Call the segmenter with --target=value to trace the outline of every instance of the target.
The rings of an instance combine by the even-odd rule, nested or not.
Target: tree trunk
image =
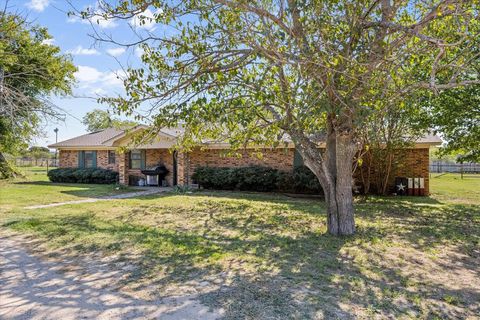
[[[6,179],[13,178],[18,175],[18,172],[14,169],[11,166],[5,158],[3,154],[0,151],[0,179]]]
[[[352,235],[355,231],[353,197],[352,189],[353,175],[353,160],[357,150],[350,132],[348,129],[339,130],[334,127],[335,115],[328,117],[327,124],[326,149],[324,153],[319,149],[317,145],[304,136],[294,131],[289,134],[294,138],[297,149],[302,156],[305,165],[315,174],[319,181],[324,192],[327,209],[327,229],[330,234],[335,235]]]
[[[354,213],[352,187],[353,183],[352,163],[355,152],[355,147],[350,136],[345,135],[337,135],[336,152],[336,171],[337,177],[335,187],[335,192],[338,211],[338,234],[343,235],[349,235],[355,233]]]
[[[327,128],[325,159],[325,165],[321,168],[325,171],[326,181],[324,186],[320,180],[320,182],[324,191],[327,208],[327,228],[328,232],[335,235],[339,233],[338,207],[336,199],[335,185],[337,177],[336,174],[337,162],[336,144],[337,142],[336,137],[336,133],[333,126],[333,122],[335,118],[335,115],[330,114],[327,119]]]
[[[354,214],[352,185],[353,179],[352,164],[356,149],[350,137],[336,135],[335,138],[327,139],[327,144],[324,161],[319,165],[319,159],[310,158],[308,152],[304,158],[305,163],[317,177],[321,185],[324,192],[327,209],[327,229],[330,234],[335,235],[352,235],[355,231]]]

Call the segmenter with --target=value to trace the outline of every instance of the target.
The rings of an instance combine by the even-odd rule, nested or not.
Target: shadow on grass
[[[75,188],[73,189],[61,190],[57,192],[78,197],[100,198],[108,195],[112,195],[131,192],[140,190],[125,187],[120,187],[114,184],[94,184],[72,183],[59,183],[47,181],[22,181],[20,182],[16,182],[13,184],[22,185],[43,186],[51,188]]]
[[[150,210],[161,212],[163,206],[154,204],[133,208],[128,214],[128,220],[103,220],[91,213],[86,213],[48,218],[38,217],[23,221],[10,222],[9,226],[18,230],[35,231],[65,247],[75,242],[74,250],[86,252],[100,250],[124,253],[127,260],[129,250],[139,250],[140,254],[133,262],[139,267],[130,274],[129,281],[134,282],[144,278],[152,278],[157,285],[182,284],[206,279],[211,282],[213,290],[198,295],[202,302],[214,308],[224,308],[226,318],[246,319],[257,318],[281,319],[288,318],[355,318],[357,309],[371,317],[394,318],[402,316],[433,318],[464,318],[468,309],[473,314],[478,311],[479,291],[467,289],[454,290],[450,286],[436,282],[415,280],[403,274],[394,260],[384,257],[392,248],[380,244],[394,241],[422,251],[450,242],[471,255],[472,259],[446,261],[444,268],[450,268],[454,265],[460,270],[469,270],[478,274],[478,248],[480,232],[480,210],[473,206],[450,205],[446,206],[427,198],[417,199],[370,199],[357,205],[358,233],[351,237],[334,237],[325,233],[324,203],[314,200],[302,200],[258,194],[221,193],[217,194],[201,192],[186,196],[185,201],[197,200],[194,212],[177,212],[184,221],[184,228],[162,228],[160,223],[153,226],[142,225],[141,214]],[[204,219],[203,228],[188,230],[188,217]],[[402,258],[402,263],[422,266],[415,256],[409,255]],[[196,199],[206,195],[207,199]]]

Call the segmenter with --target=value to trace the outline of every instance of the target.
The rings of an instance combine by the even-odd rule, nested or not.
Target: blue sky
[[[115,75],[121,72],[121,65],[134,65],[139,63],[139,56],[142,52],[137,48],[125,49],[112,44],[100,43],[95,44],[93,39],[89,36],[93,30],[91,25],[86,21],[76,18],[68,17],[67,12],[73,9],[66,0],[9,0],[10,11],[18,11],[27,15],[29,20],[35,23],[48,28],[49,32],[53,37],[52,44],[60,47],[63,53],[71,54],[74,62],[78,69],[75,75],[77,82],[74,89],[74,97],[51,97],[52,101],[67,113],[65,122],[47,123],[44,129],[45,137],[36,137],[32,144],[45,146],[55,142],[54,127],[59,129],[58,141],[71,138],[87,132],[79,120],[88,112],[96,108],[107,110],[108,106],[98,104],[94,98],[100,95],[110,95],[123,92],[121,81]],[[151,31],[156,27],[154,23],[148,23],[140,27],[136,25],[136,20],[124,21],[102,21],[96,26],[97,30],[113,36],[116,40],[128,42],[134,39],[129,23],[139,32]],[[78,10],[90,6],[95,6],[95,0],[72,0]],[[152,16],[151,10],[147,10],[143,15]]]

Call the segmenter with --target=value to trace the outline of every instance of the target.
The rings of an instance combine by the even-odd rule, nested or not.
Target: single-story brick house
[[[254,165],[260,165],[286,171],[292,170],[294,166],[301,164],[301,158],[291,142],[286,141],[285,146],[274,148],[264,148],[255,152],[261,151],[263,155],[261,159],[250,150],[243,150],[240,157],[226,155],[229,145],[224,143],[205,143],[203,147],[187,153],[172,151],[171,147],[175,144],[177,138],[181,133],[181,129],[164,129],[159,132],[156,140],[148,144],[136,146],[133,150],[130,145],[131,136],[137,130],[143,130],[145,126],[139,126],[128,131],[112,128],[87,134],[53,144],[48,146],[59,150],[59,167],[96,167],[115,170],[119,172],[119,183],[128,184],[132,182],[132,177],[144,177],[140,170],[162,164],[170,171],[165,180],[169,186],[193,184],[192,175],[196,168],[201,166],[222,167],[230,167]],[[436,136],[428,135],[419,140],[410,148],[405,150],[402,164],[391,176],[418,177],[425,178],[425,193],[429,193],[429,148],[440,144],[441,140]],[[128,148],[128,152],[119,153],[120,148]]]

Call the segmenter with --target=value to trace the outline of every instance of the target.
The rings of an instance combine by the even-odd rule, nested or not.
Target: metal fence
[[[433,173],[475,173],[480,174],[480,163],[465,163],[461,164],[448,162],[431,162],[430,165],[430,172]]]
[[[37,159],[22,157],[24,158],[15,158],[14,161],[16,167],[57,167],[58,163],[58,159],[50,158],[41,158]]]

